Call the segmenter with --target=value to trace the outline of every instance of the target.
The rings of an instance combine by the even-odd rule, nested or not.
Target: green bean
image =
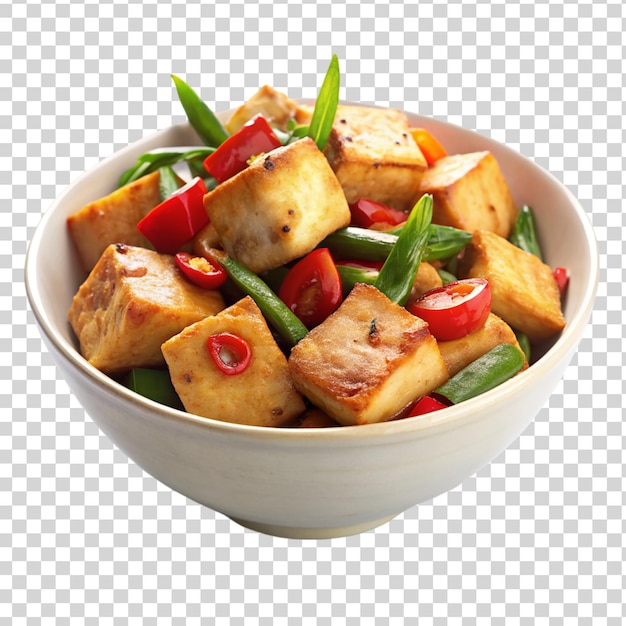
[[[534,215],[532,209],[527,205],[523,205],[519,212],[512,231],[509,237],[509,241],[518,247],[536,256],[542,261],[542,255],[537,237]]]
[[[126,375],[122,381],[124,385],[133,391],[147,398],[165,405],[182,410],[183,406],[181,401],[174,388],[167,369],[134,368]]]
[[[344,298],[346,297],[356,283],[362,283],[374,285],[379,273],[377,269],[370,269],[360,268],[339,264],[336,266],[341,278]]]
[[[171,166],[164,166],[159,168],[159,189],[161,201],[164,201],[172,195],[176,191],[179,189],[179,180]]]

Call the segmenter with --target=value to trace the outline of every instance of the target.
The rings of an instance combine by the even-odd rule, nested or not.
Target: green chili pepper
[[[187,83],[177,76],[172,74],[172,78],[174,82],[179,98],[187,116],[189,122],[200,138],[207,146],[218,147],[230,136],[220,121],[207,105],[203,102],[197,94]]]
[[[386,260],[402,229],[384,232],[350,226],[338,230],[328,236],[320,243],[320,247],[327,247],[333,252],[347,258],[380,261]],[[429,231],[429,238],[421,260],[430,261],[448,258],[456,254],[471,241],[471,233],[451,227],[431,224]]]
[[[512,231],[509,237],[509,241],[518,247],[536,256],[542,261],[542,255],[537,238],[534,215],[532,209],[527,205],[523,205],[519,212]]]
[[[337,56],[333,55],[326,74],[315,103],[314,109],[307,133],[316,143],[320,150],[324,150],[332,129],[339,101],[340,77],[340,70]]]
[[[298,343],[308,332],[305,326],[260,277],[252,272],[238,261],[223,251],[211,248],[210,254],[223,267],[234,284],[246,294],[252,297],[265,317],[274,327],[283,338],[287,342],[292,346]]]
[[[164,166],[159,168],[159,189],[161,201],[164,201],[172,195],[176,191],[179,189],[179,185],[178,178],[171,166]]]
[[[432,196],[427,194],[422,196],[410,213],[409,217],[388,256],[376,279],[375,286],[391,300],[403,306],[411,292],[422,257],[429,238],[433,204]]]
[[[172,384],[169,373],[167,369],[134,368],[124,378],[122,383],[131,390],[147,398],[160,403],[177,409],[184,410],[183,405]]]
[[[123,186],[159,169],[161,167],[186,161],[193,173],[192,167],[201,167],[202,175],[206,176],[207,173],[202,166],[203,160],[210,154],[214,152],[214,148],[187,148],[183,150],[171,151],[157,150],[143,154],[138,159],[135,165],[125,171],[120,178],[118,182],[118,187]]]
[[[524,364],[524,356],[518,348],[511,344],[500,344],[468,365],[432,392],[444,397],[449,401],[456,404],[481,394],[495,387],[511,378],[521,370]]]

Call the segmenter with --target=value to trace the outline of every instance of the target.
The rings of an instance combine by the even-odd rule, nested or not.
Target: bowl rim
[[[599,261],[597,241],[589,217],[571,191],[553,175],[519,152],[485,135],[437,118],[423,116],[406,110],[408,115],[426,125],[444,127],[455,132],[472,133],[511,157],[524,159],[540,175],[547,176],[565,195],[576,213],[583,230],[590,257],[589,280],[584,290],[581,307],[576,311],[554,343],[533,365],[501,385],[476,397],[442,410],[420,416],[371,424],[325,428],[271,428],[228,422],[200,416],[166,406],[139,395],[95,368],[56,329],[46,313],[37,285],[36,260],[48,223],[52,216],[68,195],[96,170],[135,151],[140,144],[154,139],[164,132],[189,130],[189,123],[183,122],[149,134],[106,157],[93,167],[81,174],[65,188],[44,213],[27,248],[24,271],[26,294],[37,323],[47,339],[70,365],[105,391],[120,396],[138,409],[157,413],[160,418],[190,423],[207,430],[218,430],[235,435],[266,439],[310,442],[318,438],[327,443],[349,440],[378,440],[382,442],[390,437],[405,436],[409,433],[427,434],[431,431],[452,427],[460,420],[479,420],[487,407],[499,404],[513,396],[532,379],[540,380],[575,350],[593,309],[599,280]],[[340,102],[345,105],[375,106],[368,103]],[[299,100],[304,104],[311,101]]]

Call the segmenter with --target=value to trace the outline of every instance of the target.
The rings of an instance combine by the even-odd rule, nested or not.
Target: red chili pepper
[[[447,408],[447,405],[430,396],[422,396],[414,405],[408,415],[408,417],[418,416],[441,409]]]
[[[203,198],[207,191],[203,178],[197,177],[179,189],[149,212],[136,226],[151,243],[159,253],[175,254],[184,243],[188,241],[210,221],[204,206]]]
[[[225,270],[218,264],[214,261],[210,261],[201,256],[194,256],[186,252],[180,252],[175,255],[176,264],[189,281],[201,287],[207,289],[217,289],[223,285],[227,277]]]
[[[339,305],[342,300],[342,285],[340,276],[328,248],[319,248],[314,250],[302,259],[291,268],[282,283],[279,292],[279,297],[300,320],[309,328],[316,326],[326,319]]]
[[[207,343],[210,354],[215,364],[221,372],[227,375],[236,375],[245,371],[249,365],[252,357],[251,348],[247,341],[238,335],[231,333],[225,332],[209,336]]]
[[[443,157],[447,156],[447,152],[439,142],[439,141],[432,136],[430,132],[425,129],[419,128],[414,128],[410,130],[413,137],[425,158],[428,166],[431,166]]]
[[[487,280],[480,278],[470,278],[449,283],[445,286],[432,289],[407,306],[408,310],[428,323],[430,332],[437,340],[448,341],[462,338],[481,327],[485,322],[490,312],[491,302],[491,290]]]
[[[351,221],[353,225],[364,228],[368,228],[375,224],[384,224],[397,225],[406,221],[409,215],[404,212],[368,199],[361,199],[349,205],[351,213]]]
[[[566,290],[567,286],[569,282],[569,273],[567,269],[563,267],[556,267],[553,271],[553,275],[556,282],[561,296],[563,296]]]
[[[265,118],[261,115],[257,115],[223,143],[210,155],[203,162],[205,169],[220,183],[233,176],[247,167],[250,158],[272,150],[283,145]]]

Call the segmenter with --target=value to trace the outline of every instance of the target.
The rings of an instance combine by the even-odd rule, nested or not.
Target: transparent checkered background
[[[0,347],[0,625],[241,624],[372,624],[469,625],[623,624],[625,619],[624,430],[623,422],[624,228],[624,10],[619,0],[574,2],[394,1],[216,2],[96,1],[0,0]],[[581,201],[593,221],[601,252],[602,280],[592,321],[562,382],[525,434],[493,463],[453,491],[415,507],[379,529],[349,538],[314,542],[277,539],[248,531],[157,483],[119,452],[88,418],[57,373],[40,340],[25,298],[23,267],[27,244],[42,214],[58,194],[81,173],[130,142],[185,118],[171,86],[170,72],[182,75],[218,110],[239,103],[265,82],[298,97],[314,97],[332,53],[341,60],[344,99],[408,108],[483,132],[516,148],[559,177]]]

